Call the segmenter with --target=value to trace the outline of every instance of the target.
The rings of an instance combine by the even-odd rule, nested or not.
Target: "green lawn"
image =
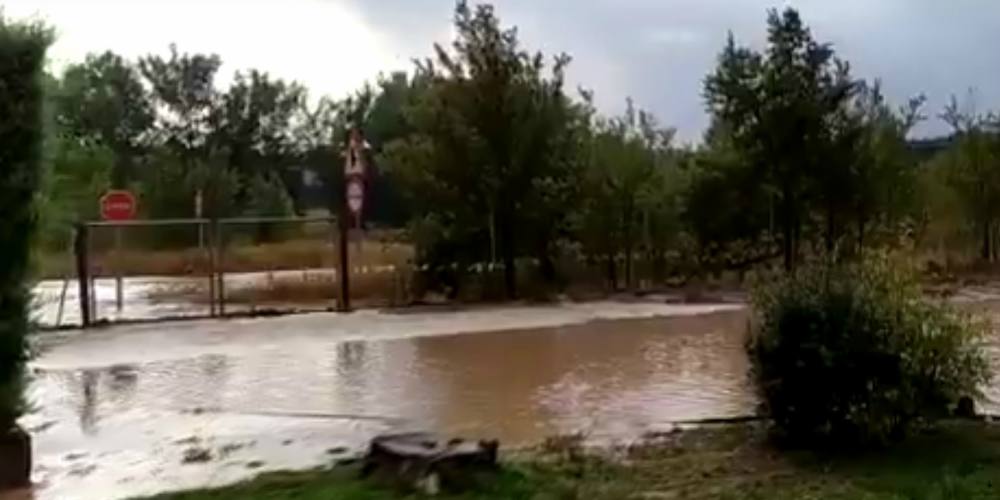
[[[733,426],[656,437],[643,444],[585,453],[570,445],[551,445],[536,453],[509,461],[496,483],[488,490],[456,497],[437,497],[457,500],[496,499],[554,500],[587,499],[601,500],[690,498],[695,499],[769,499],[898,500],[1000,499],[1000,426],[969,423],[950,423],[889,450],[834,457],[799,451],[779,450],[768,444],[764,431],[756,426]],[[421,497],[400,495],[357,479],[353,469],[271,474],[229,488],[164,495],[157,499],[311,499],[376,500]]]

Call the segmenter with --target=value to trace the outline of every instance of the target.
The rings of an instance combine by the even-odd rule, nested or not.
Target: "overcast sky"
[[[922,92],[929,98],[927,113],[934,117],[952,94],[963,96],[973,87],[977,109],[1000,108],[1000,2],[993,0],[809,0],[790,1],[742,0],[498,0],[494,2],[504,23],[517,26],[526,48],[572,54],[571,83],[594,90],[602,111],[619,112],[628,96],[657,115],[664,124],[678,128],[683,139],[696,140],[706,124],[700,86],[730,30],[742,43],[761,46],[768,7],[797,6],[819,40],[833,43],[840,56],[852,62],[856,77],[881,78],[890,97],[898,102]],[[215,52],[223,57],[226,75],[239,68],[256,67],[307,84],[312,93],[341,97],[380,72],[409,68],[411,58],[429,56],[433,42],[449,40],[453,0],[0,0],[9,17],[38,15],[57,27],[60,36],[52,52],[54,67],[82,59],[87,52],[110,49],[131,57],[151,52],[166,53],[169,42],[176,42],[181,50]],[[943,131],[945,126],[933,117],[917,131],[924,135]]]

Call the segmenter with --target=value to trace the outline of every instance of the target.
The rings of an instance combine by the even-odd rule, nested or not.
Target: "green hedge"
[[[52,32],[42,24],[12,22],[0,16],[0,213],[2,217],[0,224],[0,430],[13,424],[24,410],[23,389],[25,363],[27,359],[27,336],[30,326],[30,254],[38,216],[35,204],[43,173],[43,73],[46,51],[52,40]]]
[[[753,333],[748,347],[754,374],[766,410],[782,431],[799,442],[845,446],[883,445],[904,436],[913,423],[948,415],[962,397],[977,397],[990,374],[982,342],[988,326],[948,306],[924,298],[914,274],[884,255],[875,255],[853,264],[809,266],[793,275],[774,280],[754,291],[753,303],[755,311]]]

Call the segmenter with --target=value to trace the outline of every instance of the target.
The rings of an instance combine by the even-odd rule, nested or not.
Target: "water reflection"
[[[82,432],[88,435],[94,435],[97,431],[97,386],[99,374],[96,370],[83,370],[81,375],[82,398],[79,413],[79,421]]]

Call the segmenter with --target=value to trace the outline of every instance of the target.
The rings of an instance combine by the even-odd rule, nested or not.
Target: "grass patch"
[[[454,500],[493,499],[558,500],[583,499],[606,500],[671,498],[741,500],[893,500],[1000,499],[1000,427],[986,424],[949,422],[891,449],[848,455],[832,456],[777,448],[770,443],[765,428],[755,424],[727,426],[653,436],[632,445],[592,450],[583,449],[577,440],[551,440],[538,450],[510,461],[491,489],[458,496],[436,497]],[[232,487],[157,496],[159,500],[248,499],[341,499],[346,500],[421,499],[418,495],[406,496],[357,479],[356,471],[347,468],[328,471],[269,474]]]
[[[155,496],[149,500],[230,500],[245,499],[360,500],[419,499],[424,497],[415,494],[408,495],[374,485],[359,478],[355,468],[342,468],[325,471],[285,472],[264,474],[253,480],[224,488],[185,492]],[[544,477],[527,470],[512,467],[503,470],[497,480],[490,488],[457,496],[440,496],[453,500],[524,499],[536,498],[540,500],[548,497],[536,495],[542,491],[552,491],[554,485],[543,484]]]

